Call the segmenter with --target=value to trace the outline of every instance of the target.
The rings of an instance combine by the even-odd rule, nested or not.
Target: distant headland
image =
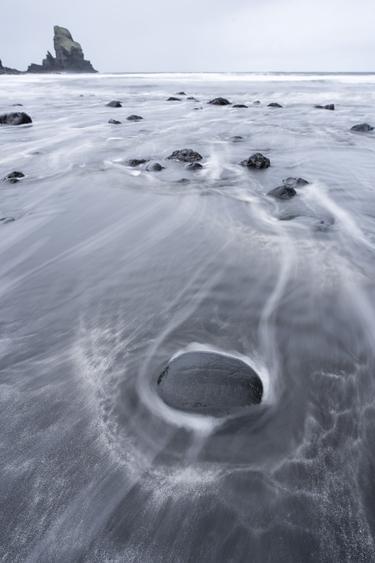
[[[73,73],[95,73],[97,72],[89,61],[84,58],[84,54],[81,46],[78,42],[74,41],[72,36],[69,30],[59,26],[54,26],[54,41],[55,57],[48,51],[46,57],[41,64],[30,64],[26,73],[58,73],[62,72]],[[3,66],[0,59],[0,74],[25,74],[25,72]]]

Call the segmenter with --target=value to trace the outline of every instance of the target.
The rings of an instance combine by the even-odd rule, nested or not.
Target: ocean
[[[227,563],[374,562],[375,504],[375,132],[353,133],[351,127],[364,121],[375,126],[375,74],[171,74],[33,75],[0,77],[0,113],[24,110],[34,119],[32,125],[1,128],[0,177],[19,170],[26,175],[18,183],[0,183],[0,557],[2,561],[57,562]],[[158,392],[159,377],[171,359],[188,352],[213,353],[243,361],[259,375],[264,389],[261,403],[217,415],[172,406]],[[307,180],[291,199],[277,199],[267,194],[289,177]],[[191,171],[183,162],[167,159],[173,151],[188,148],[200,153],[203,168]],[[239,164],[258,151],[270,159],[271,167],[257,170]],[[249,107],[215,106],[206,103],[219,96]],[[160,163],[164,170],[150,170],[148,161],[130,167],[131,158]],[[335,103],[335,112],[313,107]],[[219,400],[223,403],[232,391],[225,387]],[[120,100],[121,108],[106,107],[111,100]],[[132,113],[144,118],[135,122],[126,120]]]

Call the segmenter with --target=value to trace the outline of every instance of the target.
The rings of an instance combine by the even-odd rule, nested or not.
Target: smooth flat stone
[[[234,412],[239,409],[260,403],[263,395],[263,385],[261,379],[251,367],[237,358],[214,352],[186,352],[171,360],[159,377],[157,383],[157,389],[160,396],[165,403],[175,409],[214,416],[223,416]]]

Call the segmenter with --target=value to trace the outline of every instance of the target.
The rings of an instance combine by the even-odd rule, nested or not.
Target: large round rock
[[[263,391],[262,381],[254,370],[244,362],[234,357],[211,352],[186,352],[171,360],[158,379],[157,384],[159,394],[166,404],[176,409],[207,415],[218,416],[229,414],[241,408],[260,403],[262,399]]]

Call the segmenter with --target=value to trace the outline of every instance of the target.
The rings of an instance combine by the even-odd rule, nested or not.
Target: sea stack
[[[85,60],[83,51],[80,44],[73,40],[72,36],[68,29],[58,26],[54,26],[54,45],[56,58],[48,51],[46,56],[41,65],[35,64],[31,64],[28,68],[28,73],[61,72],[84,73],[93,73],[97,72],[93,67],[90,61]]]

